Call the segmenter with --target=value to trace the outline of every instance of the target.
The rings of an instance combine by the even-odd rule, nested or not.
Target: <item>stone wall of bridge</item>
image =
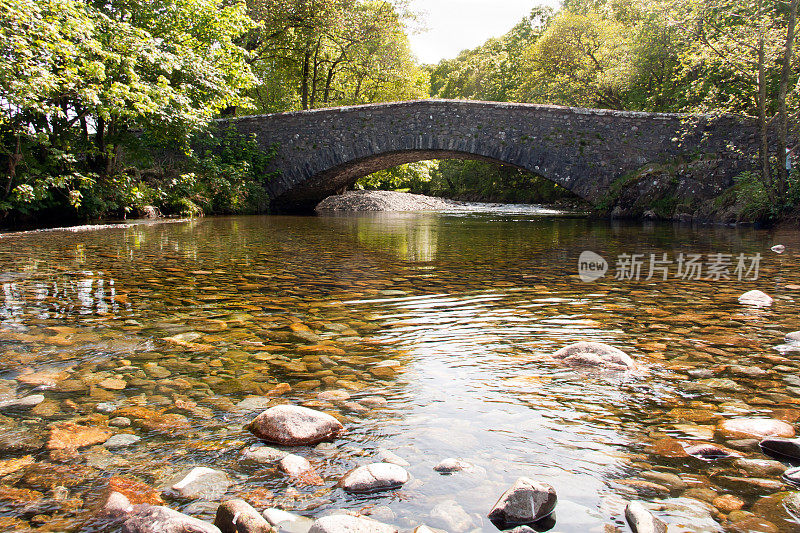
[[[740,116],[698,116],[585,109],[528,104],[438,100],[416,101],[325,109],[246,117],[219,121],[220,127],[233,127],[245,134],[254,134],[263,148],[278,147],[273,165],[277,175],[267,186],[277,210],[292,211],[310,210],[320,200],[372,172],[404,163],[428,159],[460,158],[489,160],[525,169],[547,178],[592,203],[601,202],[615,180],[650,163],[670,163],[713,153],[716,161],[703,188],[721,191],[730,185],[733,176],[750,167],[750,161],[741,154],[753,153],[757,144],[755,123]]]

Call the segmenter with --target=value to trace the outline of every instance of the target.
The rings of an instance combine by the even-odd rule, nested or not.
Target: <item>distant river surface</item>
[[[497,531],[486,516],[500,495],[521,475],[552,484],[559,497],[552,531],[577,533],[628,530],[623,511],[626,501],[640,498],[677,531],[797,531],[800,523],[780,500],[791,487],[782,481],[780,464],[768,463],[752,439],[730,439],[715,429],[721,421],[746,417],[782,419],[796,426],[800,418],[800,351],[782,338],[800,327],[800,238],[797,233],[645,223],[628,224],[558,216],[536,209],[519,207],[447,213],[413,213],[304,217],[238,217],[138,224],[77,231],[47,231],[0,235],[0,406],[0,491],[0,525],[10,531],[77,531],[112,476],[156,486],[198,464],[226,471],[232,482],[225,497],[241,497],[260,509],[278,507],[312,518],[337,509],[352,509],[408,531],[421,523],[450,532]],[[242,427],[267,406],[289,402],[337,415],[347,431],[332,443],[290,450],[309,459],[322,479],[321,484],[295,482],[274,467],[247,464],[242,452],[259,441]],[[376,459],[383,448],[408,461],[411,480],[399,490],[355,497],[334,486],[346,471]],[[634,374],[606,373],[564,366],[549,354],[580,339],[603,341],[628,352],[641,368]],[[69,423],[142,438],[123,447],[59,442],[58,428],[75,429]],[[587,283],[578,277],[578,257],[591,250],[609,263],[605,277]],[[683,449],[704,441],[724,446],[740,455],[709,461],[687,455]],[[212,521],[217,502],[166,500],[170,507]],[[771,307],[742,306],[736,298],[750,289],[761,289],[776,299]],[[681,279],[679,255],[700,254],[701,279]],[[446,476],[432,468],[449,456],[469,463],[472,468]],[[36,394],[45,396],[36,406],[7,407],[17,399]],[[707,279],[707,268],[726,268],[729,279]],[[783,255],[769,250],[777,242],[787,246]],[[633,254],[640,271],[624,267]],[[651,255],[660,262],[649,280]]]

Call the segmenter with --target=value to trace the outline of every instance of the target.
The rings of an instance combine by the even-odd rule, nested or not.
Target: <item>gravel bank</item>
[[[390,191],[348,191],[343,194],[327,197],[317,205],[316,211],[417,211],[434,210],[439,211],[458,208],[465,205],[461,202],[415,194]]]

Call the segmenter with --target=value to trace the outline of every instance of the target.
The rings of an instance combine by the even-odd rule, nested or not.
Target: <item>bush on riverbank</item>
[[[800,181],[796,172],[789,176],[789,189],[780,202],[773,201],[765,185],[756,172],[745,172],[735,177],[728,186],[720,185],[720,180],[715,180],[715,173],[725,171],[721,166],[722,161],[711,154],[694,160],[647,166],[621,177],[612,185],[608,194],[598,206],[597,213],[604,216],[624,218],[652,218],[670,220],[760,224],[769,225],[794,218],[800,219],[796,214],[800,205]]]

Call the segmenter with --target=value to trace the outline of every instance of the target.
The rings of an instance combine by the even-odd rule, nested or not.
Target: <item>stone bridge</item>
[[[310,211],[321,199],[343,189],[367,174],[405,163],[433,159],[480,159],[517,167],[547,178],[593,204],[602,200],[615,180],[649,164],[685,161],[713,153],[714,166],[707,179],[716,181],[713,188],[721,190],[732,183],[732,177],[751,165],[741,154],[756,151],[756,125],[747,118],[726,115],[713,117],[616,111],[529,104],[442,100],[421,100],[241,117],[218,121],[222,127],[232,126],[244,134],[254,134],[263,149],[277,146],[277,156],[272,163],[278,175],[267,184],[274,209],[285,212]]]

